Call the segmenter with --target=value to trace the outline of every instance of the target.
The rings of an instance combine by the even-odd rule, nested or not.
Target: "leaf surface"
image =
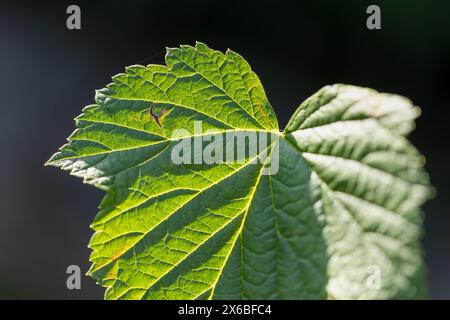
[[[395,298],[424,297],[426,289],[420,242],[422,216],[419,207],[429,196],[428,177],[423,168],[423,158],[405,137],[413,129],[418,110],[405,98],[347,85],[327,86],[300,105],[284,131],[280,133],[275,115],[258,78],[241,56],[229,50],[225,55],[198,42],[195,47],[185,46],[167,51],[166,65],[133,66],[113,78],[113,82],[96,94],[95,105],[87,106],[76,120],[77,128],[63,147],[48,162],[108,192],[92,225],[95,232],[90,242],[92,267],[88,273],[107,289],[104,297],[110,299],[298,299],[325,298]],[[196,157],[211,140],[227,142],[237,136],[251,137],[257,133],[259,144],[267,135],[268,141],[256,154],[246,153],[239,161],[216,163],[196,162]],[[191,143],[192,163],[174,164],[173,154],[183,140]],[[195,144],[197,138],[204,140],[198,150]]]

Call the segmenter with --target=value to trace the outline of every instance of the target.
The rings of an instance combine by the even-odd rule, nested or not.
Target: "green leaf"
[[[295,113],[283,133],[279,132],[277,120],[258,78],[241,56],[229,50],[224,54],[197,42],[195,47],[185,46],[167,50],[166,65],[132,66],[113,78],[113,82],[96,93],[95,105],[87,106],[76,120],[77,128],[63,147],[47,162],[107,191],[92,226],[95,231],[90,243],[92,266],[89,273],[99,284],[107,288],[105,297],[109,299],[212,299],[418,298],[426,296],[425,276],[420,243],[422,216],[419,208],[431,194],[427,175],[423,168],[424,159],[405,137],[413,128],[419,109],[404,98],[354,86],[336,85],[325,87],[302,104]],[[250,148],[253,135],[257,135],[258,153],[247,152],[237,161],[207,163],[196,158],[214,142],[222,146],[235,137],[247,137],[245,148]],[[191,148],[190,163],[175,164],[173,156],[185,141]],[[224,156],[232,151],[226,148]]]

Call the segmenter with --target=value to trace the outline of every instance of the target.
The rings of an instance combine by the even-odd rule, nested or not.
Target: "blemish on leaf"
[[[164,108],[161,111],[160,110],[158,115],[154,110],[154,105],[152,105],[149,110],[149,113],[150,115],[155,121],[159,127],[163,128],[162,123],[163,120],[166,115],[168,114],[169,110],[170,109]]]
[[[117,259],[123,254],[126,249],[126,246],[125,245],[123,246],[112,256],[112,260],[116,260]]]

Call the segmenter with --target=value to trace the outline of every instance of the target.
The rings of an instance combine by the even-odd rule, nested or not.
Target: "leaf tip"
[[[58,166],[57,164],[57,160],[55,160],[60,154],[59,150],[58,152],[54,153],[44,164],[44,166]]]
[[[175,47],[166,47],[166,55],[173,54],[174,51],[178,49]]]

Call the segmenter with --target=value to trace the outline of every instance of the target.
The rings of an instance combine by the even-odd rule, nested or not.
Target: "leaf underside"
[[[76,119],[77,128],[62,148],[47,162],[107,191],[92,226],[95,232],[90,242],[92,267],[88,273],[106,289],[105,299],[348,299],[422,298],[426,296],[425,275],[420,244],[422,217],[420,207],[429,196],[428,177],[423,168],[424,159],[405,137],[413,128],[419,110],[405,98],[349,85],[334,85],[325,87],[301,104],[283,132],[279,131],[276,117],[257,76],[241,56],[229,50],[224,54],[197,42],[196,47],[186,46],[167,50],[166,65],[129,66],[125,73],[116,75],[111,84],[96,93],[95,104],[86,107]],[[170,153],[181,140],[195,135],[195,121],[201,121],[203,131],[215,129],[207,138],[215,139],[228,133],[266,132],[276,138],[263,150],[270,156],[262,163],[249,155],[239,163],[205,164],[173,164]],[[177,128],[186,128],[186,135],[173,138],[173,134]],[[264,170],[275,163],[277,170],[272,174],[262,174]]]

